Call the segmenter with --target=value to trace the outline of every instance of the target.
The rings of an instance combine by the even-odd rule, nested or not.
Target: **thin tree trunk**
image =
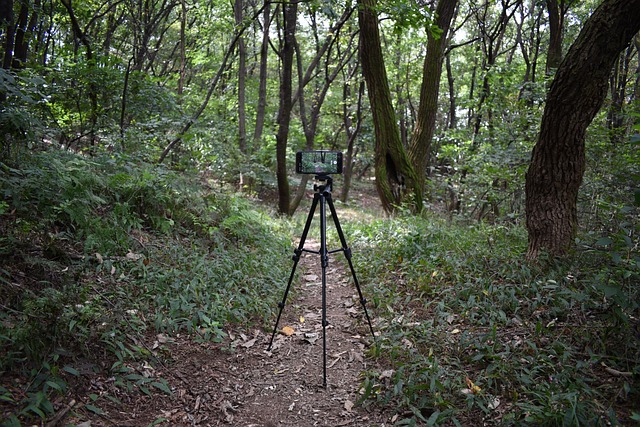
[[[280,97],[278,117],[277,116],[278,131],[276,137],[276,173],[278,188],[278,209],[281,214],[290,215],[290,194],[286,160],[288,159],[286,155],[291,114],[293,102],[292,97],[293,93],[292,86],[295,39],[295,35],[297,16],[297,3],[293,2],[283,4],[284,26],[284,36],[283,45],[281,50],[282,66],[280,84]]]
[[[343,91],[343,112],[345,131],[347,135],[347,147],[343,162],[343,188],[340,198],[343,203],[347,203],[353,175],[353,164],[357,153],[355,149],[355,142],[361,128],[363,118],[362,115],[362,99],[364,92],[364,81],[359,85],[356,112],[356,122],[354,128],[352,119],[347,111],[348,107],[347,101],[351,95],[349,84],[345,84]]]
[[[186,37],[187,15],[187,9],[186,0],[181,0],[180,30],[180,63],[177,96],[178,94],[178,103],[182,103],[182,96],[183,92],[186,73]]]
[[[269,30],[271,17],[270,16],[270,3],[266,0],[265,1],[263,16],[263,37],[260,52],[260,60],[259,81],[258,98],[256,114],[256,123],[253,136],[254,146],[257,146],[262,137],[264,127],[266,107],[267,89],[268,47],[269,49]]]
[[[240,151],[243,153],[247,153],[246,116],[246,89],[246,50],[244,38],[241,36],[238,40],[238,61],[239,59],[238,70],[237,92],[238,98],[238,143]],[[244,14],[243,13],[243,0],[235,0],[234,7],[234,12],[236,24],[238,27],[242,26]]]
[[[435,23],[442,32],[439,36],[434,35],[432,31],[428,32],[427,50],[423,66],[423,76],[417,121],[412,135],[409,153],[417,176],[415,191],[420,193],[420,198],[424,197],[424,188],[429,152],[435,130],[438,107],[439,88],[441,79],[445,48],[447,43],[449,30],[457,5],[457,0],[439,0],[435,11],[436,19]],[[423,206],[417,206],[418,211]]]

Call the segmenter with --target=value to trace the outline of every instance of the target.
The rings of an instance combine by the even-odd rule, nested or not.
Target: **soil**
[[[170,355],[170,361],[152,367],[148,364],[137,368],[140,375],[166,379],[172,390],[171,395],[159,393],[152,387],[151,396],[135,390],[126,393],[110,379],[97,376],[75,393],[75,401],[60,405],[59,416],[52,425],[107,426],[147,426],[151,425],[272,427],[279,426],[388,426],[392,415],[369,409],[358,404],[361,373],[371,367],[365,352],[373,339],[348,268],[341,253],[330,254],[327,275],[326,381],[326,388],[323,383],[323,350],[321,272],[318,254],[303,253],[298,265],[299,279],[293,283],[270,351],[271,330],[228,331],[228,336],[222,343],[196,342],[191,338],[159,336],[150,338],[145,347],[159,349]],[[104,413],[96,414],[92,409],[90,396],[98,397],[95,403]],[[304,248],[317,250],[318,244],[307,240]]]

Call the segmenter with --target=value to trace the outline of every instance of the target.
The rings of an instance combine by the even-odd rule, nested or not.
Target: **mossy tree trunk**
[[[375,131],[375,150],[374,157],[376,186],[383,208],[388,212],[392,211],[401,203],[406,187],[413,188],[416,180],[416,175],[407,153],[402,143],[393,105],[381,47],[375,0],[359,0],[360,54],[362,70],[367,87]],[[422,200],[417,198],[415,202],[418,206],[422,204]]]

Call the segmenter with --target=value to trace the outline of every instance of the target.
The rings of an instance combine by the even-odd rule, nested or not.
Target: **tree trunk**
[[[238,58],[239,62],[238,69],[238,84],[237,88],[238,102],[238,138],[239,148],[242,153],[247,153],[246,134],[246,113],[245,92],[246,82],[246,50],[244,38],[241,36],[238,40]],[[243,23],[243,0],[235,0],[234,7],[234,14],[237,27],[241,27]]]
[[[557,71],[549,92],[537,143],[533,150],[531,163],[526,176],[526,208],[529,243],[527,259],[536,259],[543,249],[553,256],[565,255],[570,248],[577,229],[577,197],[585,167],[584,137],[588,126],[601,107],[607,92],[610,73],[616,58],[640,29],[640,0],[605,0],[588,20]]]
[[[567,2],[564,0],[547,0],[546,2],[549,22],[549,45],[547,53],[546,73],[548,75],[558,68],[562,60],[562,50],[564,27],[564,17],[568,8]]]
[[[178,88],[177,92],[178,98],[178,103],[182,103],[182,97],[183,93],[186,74],[186,38],[187,16],[187,9],[186,0],[181,0],[180,29],[180,60],[178,82]]]
[[[81,29],[78,21],[71,4],[71,0],[60,0],[68,12],[72,24],[72,28],[75,36],[84,46],[86,51],[86,58],[90,67],[96,67],[92,46],[88,36]],[[97,93],[98,89],[95,83],[91,81],[88,88],[88,95],[90,102],[90,109],[89,116],[90,128],[89,132],[91,144],[94,145],[96,141],[96,136],[98,116],[98,97]]]
[[[264,127],[266,106],[267,90],[268,51],[269,43],[270,11],[270,3],[267,2],[264,7],[263,16],[263,36],[260,51],[260,61],[259,80],[258,99],[256,113],[256,123],[253,136],[254,146],[257,146],[262,137]]]
[[[297,14],[297,3],[292,2],[283,4],[284,26],[284,37],[283,46],[281,50],[282,66],[280,82],[280,96],[278,116],[277,118],[278,130],[276,137],[276,173],[278,189],[278,209],[281,214],[290,215],[290,192],[288,178],[286,156],[289,129],[292,107],[292,85],[295,39],[296,22]]]
[[[6,69],[10,69],[12,64],[14,47],[15,33],[15,28],[13,12],[13,0],[10,0],[1,2],[1,10],[2,14],[0,19],[0,23],[2,32],[0,35],[4,36],[4,51],[2,68]]]
[[[389,84],[382,53],[375,0],[358,0],[359,7],[358,11],[360,31],[360,59],[362,66],[362,70],[367,87],[375,131],[375,153],[374,157],[376,186],[383,208],[388,212],[392,212],[402,201],[405,185],[413,186],[416,181],[416,176],[408,156],[402,144],[389,89]],[[416,192],[416,206],[422,206],[422,201]]]
[[[439,36],[430,31],[428,33],[427,50],[423,66],[423,76],[417,121],[412,135],[410,149],[410,157],[416,172],[417,178],[415,189],[423,197],[427,166],[430,147],[435,130],[440,82],[444,57],[444,50],[447,43],[449,28],[454,15],[458,0],[439,0],[435,11],[436,19],[435,23],[442,32]],[[419,211],[421,206],[416,206]]]
[[[362,99],[364,92],[364,82],[360,82],[357,99],[357,105],[355,113],[356,117],[355,127],[349,111],[349,100],[351,96],[351,88],[349,83],[345,83],[343,87],[343,117],[345,130],[347,137],[347,146],[344,159],[343,172],[343,187],[340,199],[343,203],[347,203],[353,175],[353,164],[357,153],[355,149],[355,142],[361,128],[362,122]]]

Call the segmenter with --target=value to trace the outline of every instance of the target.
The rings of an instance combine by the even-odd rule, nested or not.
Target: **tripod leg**
[[[326,196],[323,192],[320,197],[320,234],[321,238],[320,245],[320,250],[322,278],[322,316],[323,338],[323,386],[327,388],[327,377],[326,372],[327,368],[326,347],[326,328],[328,325],[326,303],[326,271],[328,264],[328,252],[326,244],[326,209],[325,202]]]
[[[292,258],[294,262],[287,286],[284,293],[282,301],[278,305],[280,309],[273,330],[268,349],[271,350],[273,342],[282,313],[285,306],[288,295],[295,273],[301,255],[303,251],[305,241],[310,227],[319,198],[319,194],[315,194],[310,211],[308,215],[304,229],[298,247],[294,250],[294,254]]]
[[[342,246],[342,250],[344,253],[348,263],[359,297],[361,305],[362,305],[369,328],[374,341],[375,342],[376,340],[371,321],[367,310],[366,303],[367,302],[362,293],[352,261],[352,254],[350,249],[347,244],[342,230],[339,221],[331,196],[331,193],[327,193],[326,197],[335,226]]]

